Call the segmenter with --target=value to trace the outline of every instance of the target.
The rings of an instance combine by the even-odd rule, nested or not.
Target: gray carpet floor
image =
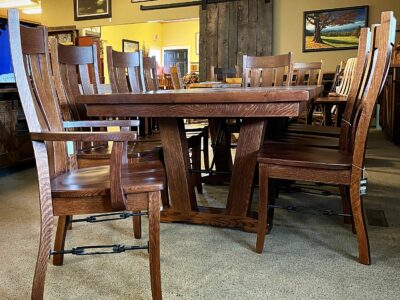
[[[341,210],[339,196],[322,196],[305,193],[282,192],[278,203],[298,205],[304,213],[295,213],[284,210],[276,210],[274,230],[267,238],[264,254],[254,253],[255,235],[237,230],[182,224],[161,224],[161,258],[163,299],[400,299],[400,148],[386,141],[378,131],[371,134],[367,152],[368,194],[365,198],[365,209],[384,210],[389,227],[368,226],[373,265],[365,266],[356,262],[357,251],[355,238],[349,226],[344,224],[341,218],[317,215],[311,208]],[[38,245],[39,215],[37,181],[34,167],[0,176],[0,299],[29,299]],[[45,291],[45,299],[151,299],[147,252],[130,252],[117,255],[84,257],[66,256],[64,267],[55,267],[49,263]],[[87,244],[134,243],[145,243],[147,239],[147,224],[145,219],[143,226],[144,235],[142,241],[133,241],[131,220],[97,224],[74,224],[74,229],[68,232],[66,248]],[[203,205],[223,206],[227,193],[227,186],[205,186],[200,201]],[[253,203],[257,203],[257,189]]]

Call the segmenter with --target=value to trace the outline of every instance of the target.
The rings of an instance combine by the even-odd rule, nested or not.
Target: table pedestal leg
[[[191,181],[191,177],[189,171],[189,154],[183,120],[175,118],[159,118],[160,133],[162,142],[165,166],[170,196],[170,205],[173,210],[187,215],[191,210],[197,210],[197,203],[193,185]]]
[[[266,123],[265,119],[257,118],[252,119],[244,119],[241,126],[234,164],[228,198],[227,207],[227,211],[229,215],[241,216],[243,217],[247,215],[248,209],[252,194],[253,188],[253,179],[255,171],[257,154],[263,142],[265,133]]]

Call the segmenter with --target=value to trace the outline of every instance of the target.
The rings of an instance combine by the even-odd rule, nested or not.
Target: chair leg
[[[348,215],[352,214],[351,207],[349,191],[349,187],[348,186],[340,185],[339,188],[341,196],[342,201],[343,213]],[[352,230],[354,234],[356,233],[354,225],[354,222],[352,217],[346,217],[345,215],[344,219],[344,223],[347,224],[352,224]]]
[[[193,147],[192,148],[192,168],[195,170],[200,170],[201,168],[201,144],[200,142]],[[192,173],[193,184],[197,189],[198,193],[202,194],[202,190],[201,173]]]
[[[57,228],[54,245],[54,250],[57,251],[63,251],[64,249],[67,230],[69,229],[70,219],[71,221],[71,216],[59,216],[58,219],[58,223]],[[62,254],[55,254],[53,258],[53,265],[58,266],[59,266],[63,265],[63,261],[64,255]]]
[[[267,211],[268,209],[268,175],[267,166],[263,164],[259,164],[259,201],[258,224],[257,234],[256,249],[256,253],[262,253],[264,246],[266,231],[267,233],[268,215]]]
[[[150,192],[149,195],[149,207],[148,211],[149,215],[149,245],[150,267],[151,288],[152,292],[152,296],[153,300],[161,300],[162,298],[161,284],[160,261],[160,210],[161,192]]]
[[[314,102],[314,100],[313,98],[309,109],[307,113],[306,124],[311,125],[312,125],[313,119],[313,114],[316,106]]]
[[[141,226],[141,216],[133,216],[132,221],[133,221],[133,225],[134,237],[137,239],[141,239],[142,235]],[[138,213],[141,211],[134,211],[134,212]]]
[[[358,261],[363,264],[368,265],[370,264],[370,250],[367,231],[365,222],[364,217],[362,201],[361,195],[360,197],[359,192],[359,186],[358,182],[352,182],[350,189],[350,193],[351,207],[356,231],[357,241],[358,245],[359,257]]]
[[[51,243],[53,227],[53,217],[50,211],[42,210],[41,222],[40,237],[39,248],[37,260],[35,270],[33,281],[32,291],[31,295],[31,299],[38,300],[42,300],[44,291],[45,279],[47,268],[48,259],[51,248]]]
[[[208,127],[207,125],[204,129],[203,136],[203,154],[204,164],[205,170],[209,170],[210,165],[209,160],[209,140]]]

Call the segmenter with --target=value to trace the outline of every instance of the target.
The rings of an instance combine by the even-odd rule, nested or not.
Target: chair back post
[[[111,46],[107,46],[107,56],[108,66],[110,81],[113,93],[118,93],[139,92],[143,91],[144,84],[142,51],[132,52],[120,52],[113,50]]]
[[[293,75],[292,52],[287,54],[274,56],[259,56],[261,57],[243,55],[243,83],[246,88],[248,86],[252,87],[283,86],[288,86]],[[286,75],[286,81],[284,80]]]
[[[352,184],[359,184],[359,179],[362,173],[364,167],[365,147],[371,119],[375,103],[385,81],[390,63],[392,51],[395,40],[396,20],[393,15],[393,12],[390,11],[381,13],[381,24],[372,28],[376,33],[373,39],[369,62],[369,68],[365,74],[363,84],[359,96],[362,101],[358,108],[359,112],[355,124],[356,129],[354,139],[352,169]]]
[[[157,75],[157,68],[156,57],[154,56],[152,57],[143,57],[143,69],[145,86],[144,91],[155,91],[159,89]]]
[[[350,88],[349,93],[347,99],[346,106],[343,115],[343,120],[340,129],[339,147],[343,150],[348,150],[352,130],[352,126],[355,110],[356,112],[358,93],[361,88],[361,84],[364,76],[363,76],[367,69],[368,62],[371,57],[369,54],[371,46],[371,32],[369,28],[362,28],[360,32],[359,41],[359,45],[358,49],[357,60],[354,70],[354,74],[352,84]]]

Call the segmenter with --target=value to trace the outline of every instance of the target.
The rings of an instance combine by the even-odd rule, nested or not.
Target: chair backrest
[[[344,61],[340,61],[338,65],[336,67],[333,79],[332,80],[332,85],[330,91],[332,93],[336,91],[336,88],[339,84],[341,74],[342,76],[343,70],[345,63]]]
[[[352,141],[350,149],[353,150],[353,157],[352,166],[353,164],[352,176],[354,179],[354,184],[360,184],[356,181],[360,178],[364,166],[365,148],[370,122],[376,100],[384,85],[389,69],[392,51],[394,45],[396,28],[396,20],[393,15],[393,12],[383,12],[381,15],[381,24],[376,26],[371,26],[372,36],[371,43],[372,45],[367,65],[357,98],[356,102],[360,101],[352,123],[353,129]]]
[[[40,26],[36,28],[27,27],[19,25],[19,15],[18,10],[10,9],[8,14],[9,34],[11,54],[15,77],[20,97],[30,132],[63,131],[62,121],[57,98],[57,94],[53,82],[48,47],[48,32],[46,27]],[[65,143],[61,142],[48,142],[45,144],[33,141],[35,156],[39,172],[43,172],[46,181],[49,176],[57,175],[67,170],[68,164],[67,151]],[[44,183],[49,188],[49,181]]]
[[[273,56],[251,56],[243,55],[243,82],[245,87],[249,86],[252,87],[283,86],[283,85],[288,86],[292,77],[292,52],[287,53],[289,54]],[[286,81],[284,80],[286,75]]]
[[[179,68],[175,66],[171,66],[170,68],[170,72],[172,84],[174,89],[183,89],[184,87],[184,86],[180,72],[180,70]]]
[[[353,122],[354,112],[356,109],[356,101],[358,97],[358,94],[361,88],[362,81],[367,70],[368,61],[371,59],[370,52],[372,47],[371,42],[371,32],[369,28],[362,28],[360,32],[357,59],[354,69],[353,79],[350,86],[346,104],[345,110],[343,114],[343,119],[341,127],[340,136],[340,140],[339,145],[342,150],[347,150],[349,146],[351,133],[351,127],[348,125]]]
[[[340,95],[341,96],[348,96],[354,75],[357,58],[355,57],[353,58],[349,58],[346,62],[345,68],[344,68],[342,77],[341,77],[339,85],[336,88],[336,94]]]
[[[120,52],[113,50],[111,46],[107,46],[107,59],[110,82],[113,93],[119,93],[138,92],[143,91],[144,84],[142,51],[134,52]]]
[[[157,70],[157,66],[156,57],[154,56],[152,57],[143,57],[143,70],[145,86],[145,90],[148,91],[154,91],[159,89],[158,83]]]
[[[90,46],[67,46],[55,43],[54,40],[50,40],[50,50],[55,59],[52,59],[52,67],[60,72],[53,71],[56,78],[59,74],[61,78],[62,88],[57,84],[57,90],[60,94],[60,104],[63,108],[63,96],[61,96],[61,89],[64,90],[66,101],[71,111],[73,120],[86,120],[88,119],[85,106],[77,103],[76,98],[82,94],[97,94],[99,89],[100,83],[98,70],[97,53],[96,45]],[[63,116],[64,120],[68,120],[64,114],[66,110],[62,109]],[[89,79],[92,78],[93,82]],[[54,65],[58,63],[58,66]]]
[[[293,63],[293,76],[292,83],[295,85],[321,85],[322,83],[323,73],[322,68],[323,70],[323,61],[321,60],[320,62],[300,63]]]
[[[211,76],[210,80],[213,81],[225,81],[227,77],[228,78],[237,78],[241,77],[240,73],[239,66],[236,65],[234,68],[224,68],[211,66],[210,68],[211,72],[210,71]]]

